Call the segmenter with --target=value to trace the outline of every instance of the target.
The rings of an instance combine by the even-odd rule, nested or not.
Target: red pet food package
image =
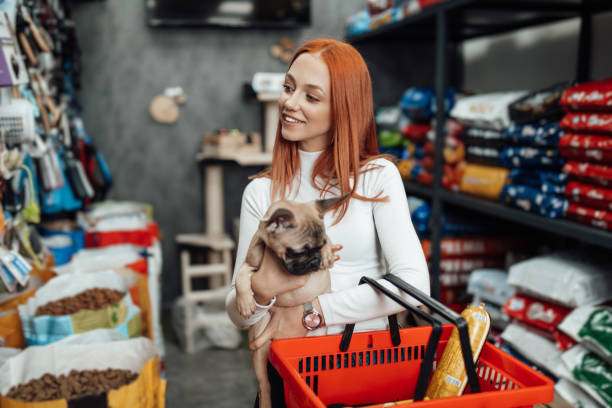
[[[567,218],[583,223],[607,230],[612,230],[612,212],[610,211],[598,210],[574,204],[570,204],[567,210],[566,215]]]
[[[550,303],[521,294],[516,294],[507,300],[501,309],[508,315],[520,321],[540,328],[552,333],[563,319],[570,313],[572,309]]]
[[[580,111],[595,111],[612,112],[612,78],[608,78],[603,80],[587,82],[579,84],[568,89],[564,92],[561,98],[561,103],[567,110]]]
[[[565,191],[565,196],[572,202],[581,206],[608,211],[612,211],[612,189],[594,186],[573,181],[569,181],[566,186]]]
[[[609,166],[597,164],[572,161],[568,161],[563,168],[563,172],[569,174],[571,180],[573,180],[605,187],[612,187],[612,166]]]
[[[487,256],[502,255],[511,250],[525,250],[528,246],[528,242],[524,239],[509,237],[463,237],[461,238],[443,238],[441,241],[441,254],[443,258],[449,257],[468,256]],[[431,256],[431,242],[423,239],[422,244],[423,250],[427,259]]]
[[[563,129],[583,133],[598,133],[612,135],[612,113],[578,113],[570,112],[565,115],[559,123]]]
[[[583,134],[567,133],[559,140],[559,151],[562,156],[569,160],[608,164],[612,164],[612,137],[596,135],[587,135]]]
[[[408,123],[402,128],[401,133],[405,138],[418,143],[426,140],[428,132],[432,129],[430,124]]]

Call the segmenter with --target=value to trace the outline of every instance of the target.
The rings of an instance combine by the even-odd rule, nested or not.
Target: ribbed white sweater
[[[357,285],[362,275],[378,279],[387,272],[383,259],[387,260],[388,270],[426,293],[430,293],[429,275],[422,248],[412,224],[403,184],[396,166],[388,160],[378,159],[370,163],[381,167],[361,175],[358,180],[357,193],[367,197],[373,197],[381,191],[390,199],[385,202],[369,202],[351,198],[347,212],[341,222],[333,226],[333,214],[327,213],[324,220],[331,242],[344,246],[339,252],[340,258],[330,271],[332,293],[320,295],[319,299],[329,334],[341,333],[345,324],[356,323],[355,331],[381,330],[387,327],[387,316],[398,312],[403,308],[367,285]],[[234,271],[234,281],[239,268],[244,261],[248,247],[261,219],[269,207],[271,182],[265,178],[258,178],[248,184],[243,195],[240,219],[240,231]],[[311,183],[311,176],[314,163],[320,153],[300,151],[301,175],[296,176],[290,199],[300,202],[307,202],[320,198],[320,193]],[[233,287],[226,300],[226,308],[231,319],[239,328],[246,328],[258,321],[266,313],[266,308],[258,308],[255,314],[248,319],[242,318],[236,308],[236,293]],[[392,285],[382,279],[385,286],[395,289]]]

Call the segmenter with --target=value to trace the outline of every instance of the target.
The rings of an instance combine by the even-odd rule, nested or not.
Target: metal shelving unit
[[[446,0],[396,22],[385,25],[363,34],[348,37],[347,41],[357,45],[369,42],[380,42],[421,43],[425,41],[433,42],[435,50],[436,123],[444,123],[444,95],[448,85],[447,50],[449,43],[480,37],[506,33],[523,28],[537,26],[573,18],[580,18],[579,48],[576,69],[576,80],[585,81],[589,79],[590,68],[592,15],[612,9],[612,1],[606,0]],[[612,234],[566,220],[551,220],[508,207],[503,204],[444,190],[442,186],[444,131],[443,127],[436,127],[436,134],[434,164],[434,180],[432,188],[412,183],[405,183],[406,192],[432,198],[431,245],[432,296],[439,299],[440,249],[443,204],[458,206],[546,231],[607,248],[612,248]]]

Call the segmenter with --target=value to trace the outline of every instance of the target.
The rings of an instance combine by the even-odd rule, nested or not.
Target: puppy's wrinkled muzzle
[[[321,258],[320,254],[318,254],[313,256],[305,261],[292,261],[288,263],[283,260],[284,267],[290,274],[299,276],[304,275],[311,272],[318,271],[321,266]]]

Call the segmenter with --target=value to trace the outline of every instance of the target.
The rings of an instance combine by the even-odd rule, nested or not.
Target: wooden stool
[[[178,234],[175,241],[182,246],[180,254],[182,289],[183,295],[187,301],[193,303],[217,301],[223,302],[231,287],[233,264],[232,251],[235,247],[234,241],[228,236],[224,234]],[[201,327],[194,315],[192,308],[185,306],[184,325],[186,343],[186,350],[189,354],[194,352],[194,340],[193,335],[195,330]],[[208,263],[192,263],[190,254],[189,247],[207,251]],[[192,290],[192,278],[209,278],[208,289]]]

